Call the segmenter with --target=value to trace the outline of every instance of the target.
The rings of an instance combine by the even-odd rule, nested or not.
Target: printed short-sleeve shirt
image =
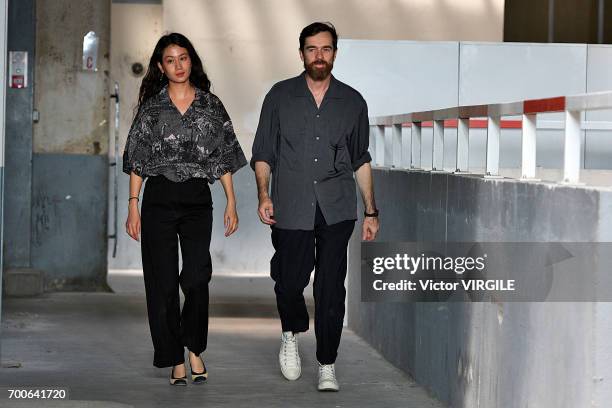
[[[162,175],[175,182],[181,182],[191,178],[206,178],[210,184],[228,172],[233,173],[248,163],[237,139],[229,116],[219,98],[210,92],[205,92],[196,87],[194,101],[182,116],[171,100],[166,86],[155,96],[150,98],[142,104],[131,126],[123,155],[123,171],[128,174],[132,172],[144,178],[151,176]]]

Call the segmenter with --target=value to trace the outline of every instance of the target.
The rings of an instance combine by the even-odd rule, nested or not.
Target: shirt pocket
[[[347,128],[345,121],[338,119],[331,119],[326,122],[326,127],[328,134],[328,139],[329,145],[335,148],[340,149],[346,149],[350,132]]]
[[[307,130],[307,122],[305,116],[296,116],[294,117],[285,119],[280,122],[280,134],[282,139],[293,149],[300,149],[304,142]]]
[[[344,125],[340,120],[328,122],[329,135],[328,133],[328,149],[330,149],[333,160],[333,164],[334,172],[339,173],[346,172],[351,170],[350,161],[350,156],[348,150],[348,137],[350,136]]]

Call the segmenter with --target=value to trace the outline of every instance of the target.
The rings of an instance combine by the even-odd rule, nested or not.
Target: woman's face
[[[188,81],[191,73],[191,60],[187,49],[184,48],[177,45],[170,45],[163,50],[162,63],[158,63],[159,69],[168,77],[169,81],[181,83]]]

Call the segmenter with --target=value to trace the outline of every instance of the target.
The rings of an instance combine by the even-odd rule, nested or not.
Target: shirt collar
[[[306,73],[304,70],[296,79],[295,86],[292,93],[293,96],[304,97],[312,96],[306,81]],[[332,74],[331,79],[329,87],[325,94],[325,98],[343,98],[340,87],[339,82]]]

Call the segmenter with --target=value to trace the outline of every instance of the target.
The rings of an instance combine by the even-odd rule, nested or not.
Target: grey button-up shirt
[[[368,152],[369,132],[367,105],[359,92],[333,77],[319,109],[306,83],[305,72],[301,75],[275,84],[265,97],[252,151],[251,167],[255,168],[255,162],[263,161],[269,164],[272,170],[271,198],[274,205],[275,227],[283,229],[313,230],[317,201],[328,225],[357,218],[356,185],[352,174],[363,164],[372,160]]]

